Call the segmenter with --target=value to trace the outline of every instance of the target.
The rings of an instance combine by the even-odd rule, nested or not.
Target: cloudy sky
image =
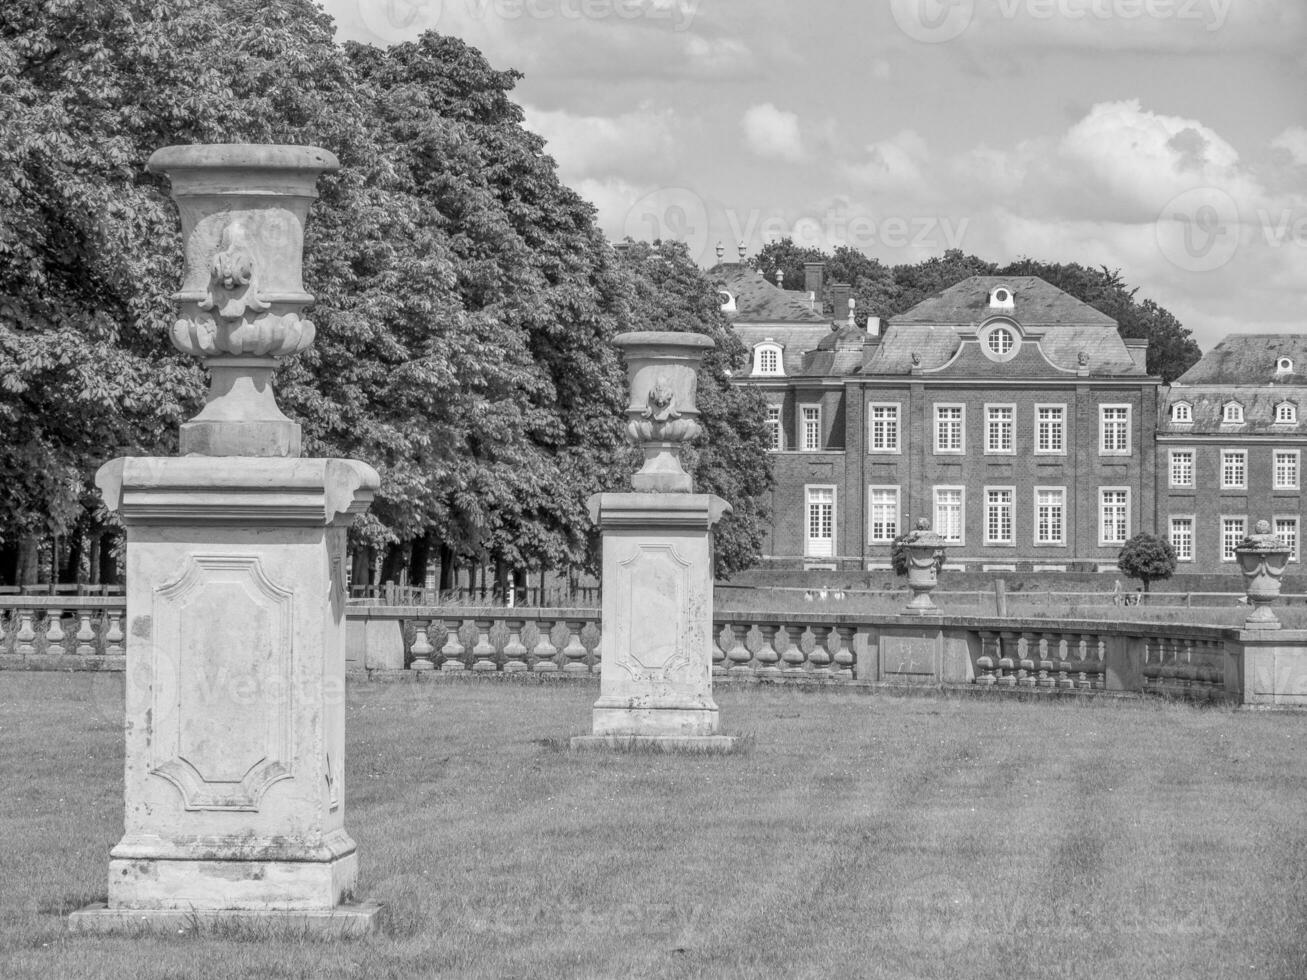
[[[342,37],[382,44],[405,40],[430,27],[473,43],[496,65],[525,73],[516,94],[568,182],[594,204],[609,236],[683,238],[704,265],[712,264],[717,241],[750,250],[784,235],[824,247],[848,243],[888,263],[912,262],[955,246],[1000,263],[1021,256],[1121,268],[1127,280],[1178,316],[1206,350],[1228,332],[1307,330],[1307,0],[464,0],[325,0]]]

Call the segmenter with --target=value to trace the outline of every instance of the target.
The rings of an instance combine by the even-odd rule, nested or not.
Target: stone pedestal
[[[589,500],[591,517],[601,527],[603,546],[601,669],[601,695],[593,710],[593,735],[572,739],[573,746],[652,744],[664,748],[716,751],[731,749],[735,739],[718,734],[718,708],[712,696],[712,570],[709,529],[730,507],[714,495],[682,493],[597,494]]]
[[[1229,693],[1240,698],[1242,704],[1252,706],[1307,707],[1307,630],[1295,630],[1254,628],[1239,631],[1237,639],[1226,641],[1226,649],[1235,656],[1227,659],[1226,682]]]
[[[254,913],[337,934],[366,930],[376,906],[346,907],[355,884],[358,859],[344,820],[345,549],[347,525],[369,504],[379,479],[371,467],[355,460],[191,457],[118,459],[101,468],[96,481],[127,527],[127,628],[129,632],[126,696],[125,834],[111,852],[107,906],[74,913],[69,925],[80,930],[176,928],[179,909],[204,918],[249,919]]]

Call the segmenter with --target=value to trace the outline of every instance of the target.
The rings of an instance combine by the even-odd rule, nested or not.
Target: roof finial
[[[745,260],[747,248],[746,242],[740,241],[737,246],[740,263],[743,263]]]
[[[776,286],[783,289],[784,277],[784,270],[779,268],[776,271]]]
[[[849,327],[852,327],[856,325],[855,318],[855,310],[856,302],[855,298],[850,297],[848,303],[848,313],[847,322]]]
[[[719,240],[715,249],[717,258],[719,263],[722,261],[725,253],[725,248],[722,242]]]

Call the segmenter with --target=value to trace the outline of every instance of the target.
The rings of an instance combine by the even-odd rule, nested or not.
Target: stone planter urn
[[[681,464],[681,447],[701,434],[696,403],[697,372],[705,354],[714,346],[711,339],[701,334],[664,331],[623,333],[613,340],[625,355],[630,383],[627,434],[629,440],[643,448],[645,464],[631,479],[635,492],[692,492],[692,480]]]
[[[339,169],[335,155],[318,147],[285,145],[211,144],[164,147],[148,160],[148,171],[167,175],[180,213],[185,257],[185,278],[174,298],[180,314],[170,334],[176,348],[202,359],[212,378],[204,409],[193,419],[180,426],[181,455],[299,457],[301,441],[300,426],[286,417],[276,405],[270,379],[280,359],[303,351],[313,343],[315,326],[300,313],[313,299],[301,280],[304,228],[318,175]]]
[[[1257,523],[1254,533],[1246,537],[1234,550],[1245,580],[1247,598],[1254,608],[1245,621],[1244,629],[1279,629],[1281,625],[1269,607],[1281,593],[1281,581],[1291,553],[1279,536],[1271,532],[1269,522],[1264,520]]]
[[[930,528],[929,519],[922,518],[917,521],[917,527],[904,538],[903,546],[908,564],[908,584],[914,595],[905,610],[911,614],[924,615],[939,611],[929,594],[936,588],[938,568],[942,564],[945,540]]]

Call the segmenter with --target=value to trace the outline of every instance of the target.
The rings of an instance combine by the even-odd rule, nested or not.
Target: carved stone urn
[[[1279,536],[1271,532],[1269,522],[1264,520],[1257,523],[1254,533],[1246,537],[1234,550],[1245,579],[1246,594],[1253,607],[1244,624],[1244,629],[1278,629],[1282,626],[1269,607],[1281,594],[1281,580],[1291,554],[1290,550]]]
[[[913,597],[906,607],[906,611],[913,614],[924,615],[938,611],[938,607],[934,604],[930,594],[936,588],[938,569],[943,560],[945,539],[932,530],[928,519],[920,518],[915,529],[904,538],[903,545],[908,565],[908,584],[913,593]]]
[[[697,404],[697,371],[705,355],[714,345],[711,339],[701,334],[664,331],[623,333],[613,340],[624,353],[628,367],[630,394],[627,431],[628,440],[643,447],[644,465],[631,479],[636,492],[692,492],[692,480],[681,463],[681,447],[700,435]]]
[[[201,358],[212,376],[204,409],[179,429],[181,455],[299,457],[301,444],[300,426],[286,417],[276,404],[270,377],[281,359],[307,349],[314,340],[314,325],[300,313],[313,299],[302,282],[304,227],[318,175],[339,169],[335,155],[318,147],[285,145],[209,144],[164,147],[153,154],[147,164],[149,172],[167,174],[180,213],[185,257],[185,279],[174,297],[180,314],[170,334],[177,349]]]

